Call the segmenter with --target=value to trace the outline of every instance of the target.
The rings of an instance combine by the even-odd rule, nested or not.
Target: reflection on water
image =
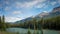
[[[21,34],[27,34],[28,30],[29,29],[17,28],[8,28],[7,31],[10,32],[19,32]],[[59,34],[59,31],[47,30],[43,30],[43,34]],[[33,34],[34,30],[30,30],[31,33]],[[39,30],[38,29],[39,33],[40,34],[41,34],[41,31]],[[37,34],[37,29],[36,32]]]

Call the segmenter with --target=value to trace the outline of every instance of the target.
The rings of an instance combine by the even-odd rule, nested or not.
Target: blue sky
[[[42,12],[48,12],[52,11],[53,8],[59,6],[60,6],[60,0],[0,0],[0,16],[4,14],[6,19],[6,22],[13,22],[27,18],[31,16],[34,16]]]

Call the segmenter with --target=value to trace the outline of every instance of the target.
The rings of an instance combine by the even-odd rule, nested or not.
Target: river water
[[[28,30],[29,29],[19,28],[9,28],[5,31],[12,32],[19,32],[21,34],[27,34]],[[60,34],[60,32],[59,31],[49,30],[43,30],[43,34]],[[37,30],[35,30],[30,29],[31,34],[35,33],[33,32],[35,31],[37,34],[37,31],[40,33],[38,34],[41,34],[41,30]]]

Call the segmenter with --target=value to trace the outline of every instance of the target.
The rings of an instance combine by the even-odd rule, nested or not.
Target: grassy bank
[[[0,31],[0,34],[18,34],[14,32],[12,32]]]

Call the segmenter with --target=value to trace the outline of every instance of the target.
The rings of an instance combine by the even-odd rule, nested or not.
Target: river
[[[9,28],[5,31],[12,32],[19,32],[21,34],[27,34],[28,30],[29,29],[19,28]],[[50,30],[43,30],[43,34],[60,34],[60,31]],[[30,32],[33,34],[34,30],[30,29]],[[39,34],[41,34],[41,30],[38,30]],[[36,31],[37,33],[37,30]]]

